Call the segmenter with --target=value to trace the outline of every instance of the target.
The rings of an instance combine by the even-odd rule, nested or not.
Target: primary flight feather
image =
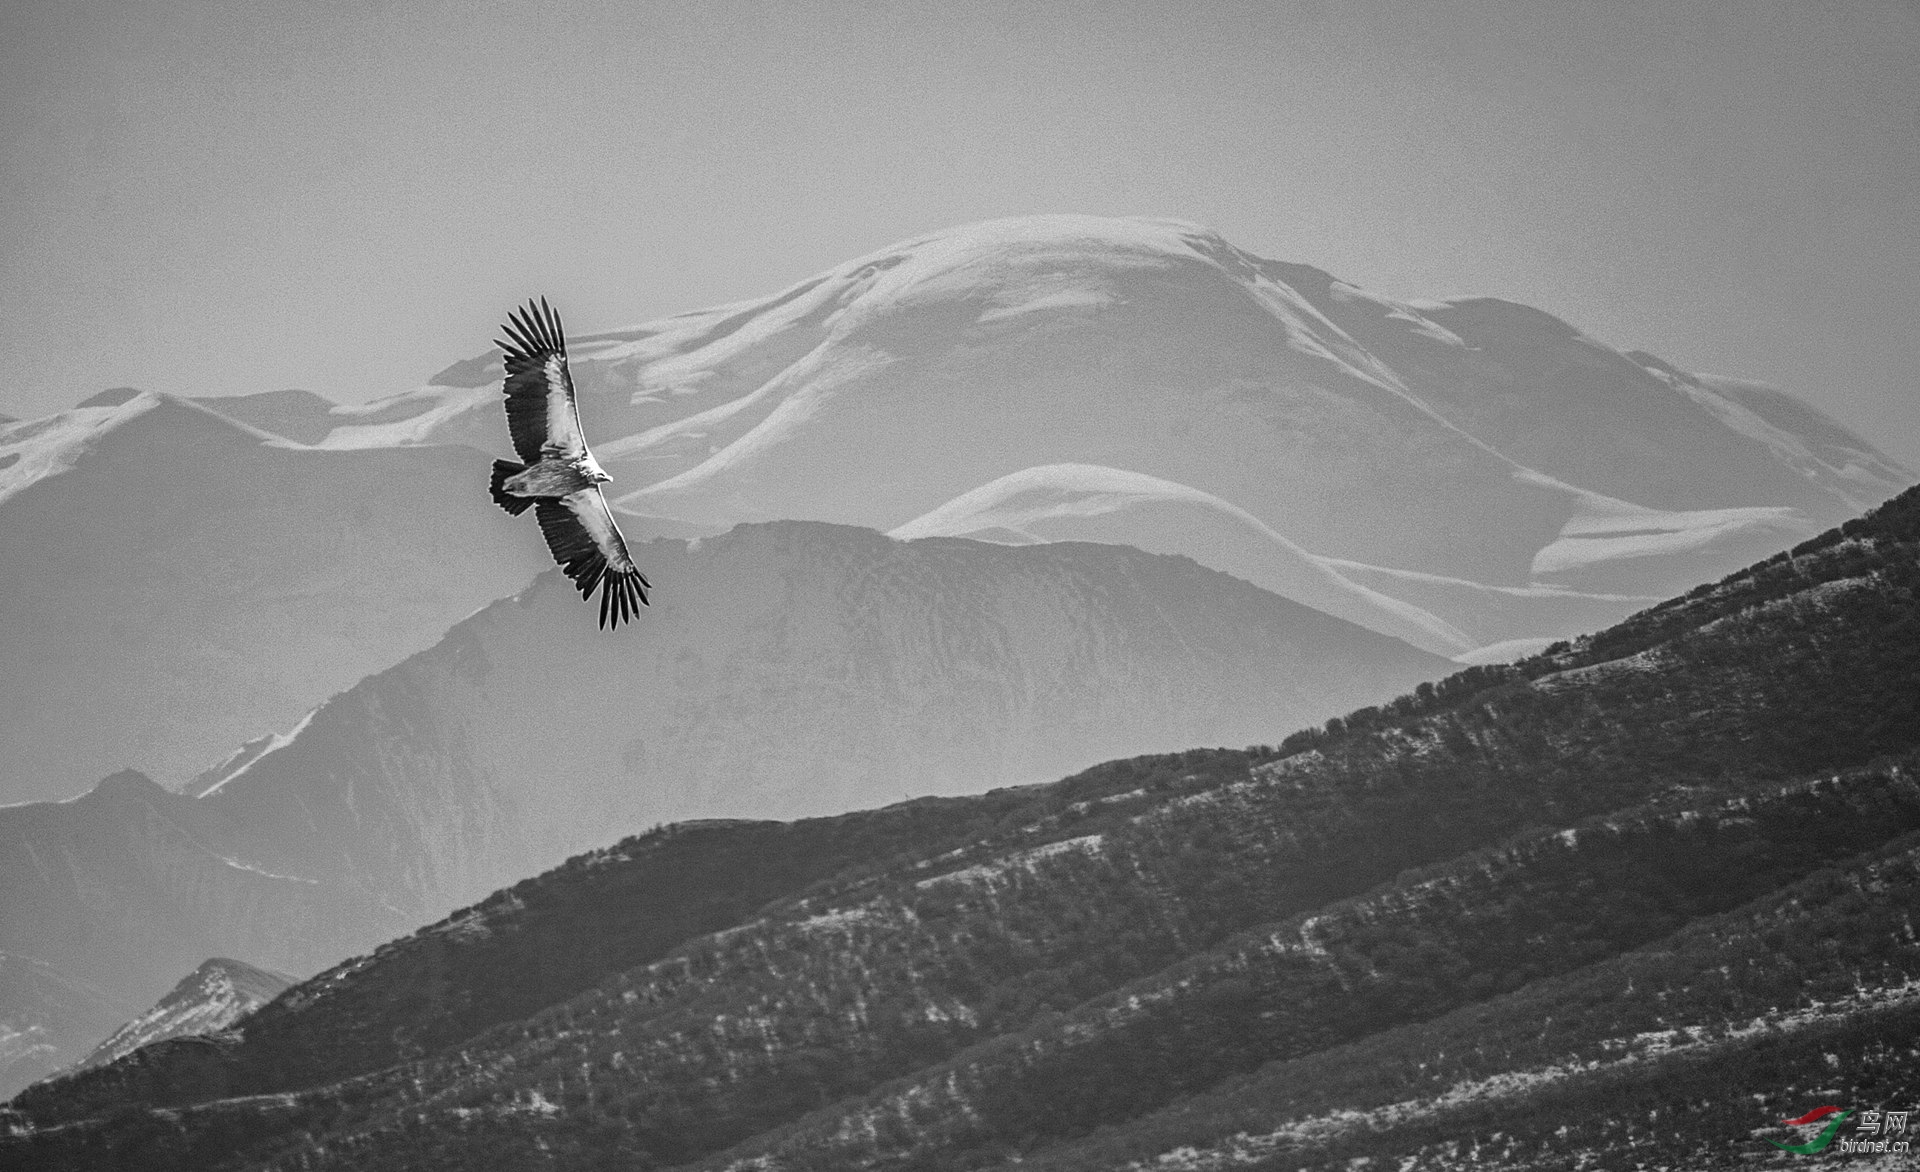
[[[510,341],[497,341],[505,357],[505,408],[512,444],[523,463],[494,460],[490,490],[495,502],[515,516],[532,507],[552,555],[586,600],[599,587],[601,628],[632,620],[639,606],[648,604],[648,581],[637,568],[598,485],[612,479],[594,460],[581,428],[560,319],[544,298],[512,313],[503,328]]]

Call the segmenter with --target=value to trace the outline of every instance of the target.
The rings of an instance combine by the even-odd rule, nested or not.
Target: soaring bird
[[[494,460],[490,489],[493,500],[513,516],[533,507],[548,548],[586,600],[600,587],[600,628],[632,620],[639,605],[647,605],[650,584],[637,568],[599,487],[612,478],[600,467],[585,442],[568,368],[564,335],[559,315],[543,298],[511,314],[502,329],[512,341],[497,341],[505,356],[504,403],[513,448],[524,463]]]

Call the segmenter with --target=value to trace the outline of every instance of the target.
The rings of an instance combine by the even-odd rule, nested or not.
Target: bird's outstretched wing
[[[650,584],[631,559],[625,542],[597,485],[556,500],[540,500],[536,507],[536,517],[551,552],[583,597],[590,599],[596,587],[601,587],[600,627],[618,626],[621,621],[631,621],[640,606],[648,604]]]
[[[559,315],[543,298],[514,312],[502,329],[511,341],[495,341],[504,353],[506,410],[513,447],[521,460],[531,465],[550,453],[574,458],[587,451],[568,368],[564,334]]]

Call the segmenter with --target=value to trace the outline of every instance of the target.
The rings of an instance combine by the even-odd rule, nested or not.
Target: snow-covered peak
[[[70,470],[111,435],[140,425],[157,432],[165,442],[193,433],[227,433],[244,441],[296,447],[291,441],[230,418],[193,401],[166,393],[119,388],[93,396],[71,409],[41,418],[0,426],[0,503],[31,485]]]
[[[83,1069],[111,1062],[143,1046],[173,1038],[207,1034],[224,1030],[295,983],[295,978],[227,958],[211,958],[178,983],[154,1008],[115,1031],[74,1068]]]
[[[0,427],[0,502],[35,482],[68,470],[106,433],[160,407],[162,400],[158,394],[141,394],[128,401],[76,407],[50,416]]]

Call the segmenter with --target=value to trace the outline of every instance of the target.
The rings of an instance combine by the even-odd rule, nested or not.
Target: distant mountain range
[[[149,1169],[647,1167],[734,1169],[1560,1167],[1653,1164],[1741,1168],[1800,1138],[1787,1124],[1816,1104],[1901,1109],[1920,1098],[1920,952],[1909,921],[1920,869],[1920,489],[1869,515],[1607,630],[1510,665],[1478,666],[1260,749],[1188,752],[1112,762],[1054,784],[790,823],[698,823],[660,829],[582,856],[296,987],[211,1041],[161,1043],[112,1064],[34,1086],[12,1102],[0,1154],[20,1169],[83,1168],[134,1150]]]
[[[766,298],[571,340],[582,409],[632,537],[714,535],[737,523],[807,518],[920,536],[968,536],[1008,543],[1087,539],[1188,556],[1302,603],[1464,662],[1500,661],[1606,623],[1853,516],[1914,481],[1913,474],[1804,402],[1764,385],[1690,374],[1647,354],[1618,352],[1545,313],[1493,298],[1407,303],[1372,295],[1312,267],[1260,259],[1187,222],[1062,216],[971,224],[881,249]],[[286,728],[326,697],[432,643],[471,610],[521,588],[546,562],[539,544],[473,490],[486,453],[505,452],[497,350],[452,364],[427,386],[350,408],[300,390],[194,400],[115,389],[54,417],[0,424],[0,661],[36,668],[0,673],[0,800],[63,798],[126,766],[176,788],[242,743]]]
[[[0,948],[102,988],[125,1021],[207,956],[231,956],[306,975],[578,852],[673,818],[823,814],[904,797],[1045,781],[1094,760],[1199,743],[1250,744],[1445,673],[1447,661],[1182,559],[1081,542],[1020,549],[946,537],[906,542],[848,527],[792,522],[751,526],[699,542],[653,541],[641,557],[657,588],[655,605],[629,639],[599,632],[557,571],[456,625],[437,645],[336,695],[286,734],[254,742],[177,794],[132,771],[115,775],[75,801],[0,807]],[[67,1030],[0,1075],[8,1092],[82,1055],[101,1037]],[[37,1001],[0,999],[0,1020],[27,1035],[44,1014]]]
[[[521,587],[547,562],[484,496],[484,458],[472,449],[321,451],[297,446],[173,395],[107,392],[70,412],[0,430],[0,729],[0,801],[67,797],[132,764],[176,786],[249,739],[288,725],[324,698],[430,644],[471,611]]]

